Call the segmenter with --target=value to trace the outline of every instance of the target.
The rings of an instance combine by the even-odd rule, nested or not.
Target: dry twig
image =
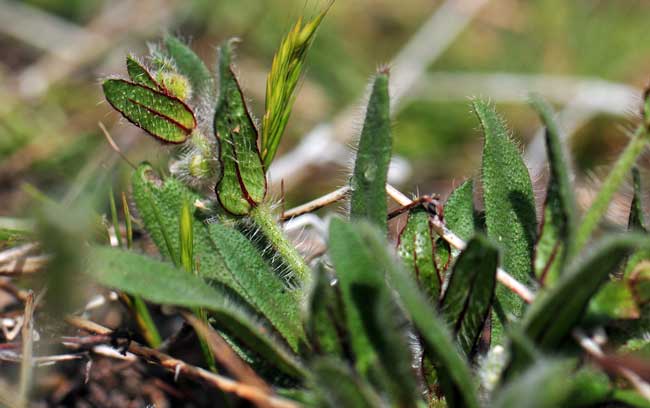
[[[230,379],[184,362],[159,351],[146,347],[132,341],[127,350],[150,363],[159,365],[173,373],[184,374],[195,379],[204,381],[220,389],[225,392],[232,393],[240,397],[248,400],[258,405],[281,408],[299,408],[298,404],[290,400],[270,394],[266,390]],[[112,330],[91,321],[77,317],[70,316],[66,318],[67,322],[77,328],[96,334],[111,335]]]

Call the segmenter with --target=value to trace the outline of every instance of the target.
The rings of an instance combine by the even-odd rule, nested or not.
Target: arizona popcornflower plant
[[[391,129],[388,67],[374,74],[354,164],[345,190],[349,213],[328,222],[327,250],[307,258],[284,232],[282,219],[268,195],[268,172],[288,122],[304,63],[329,6],[312,20],[299,19],[281,42],[267,78],[265,108],[259,125],[239,84],[233,39],[223,42],[217,53],[216,75],[181,41],[169,35],[145,57],[126,56],[127,78],[108,78],[101,83],[106,100],[121,116],[163,144],[174,146],[168,173],[143,162],[132,171],[130,198],[136,209],[137,226],[157,245],[159,260],[136,251],[127,196],[122,196],[126,234],[121,236],[115,197],[110,198],[114,248],[92,244],[82,269],[100,284],[117,291],[134,316],[143,345],[128,338],[121,349],[173,372],[175,376],[204,382],[223,393],[224,402],[240,398],[261,406],[401,407],[650,406],[647,366],[624,353],[649,351],[650,243],[644,219],[640,175],[633,165],[649,140],[650,98],[644,98],[641,123],[586,214],[577,213],[569,165],[551,106],[535,95],[530,102],[546,127],[546,147],[550,173],[541,215],[537,213],[530,176],[504,121],[489,102],[475,98],[470,104],[483,133],[483,157],[477,176],[460,184],[445,201],[435,195],[410,199],[386,183],[393,142],[400,134]],[[634,194],[629,215],[629,231],[595,234],[610,201],[628,174],[633,174]],[[191,339],[201,358],[195,366],[167,354],[177,339],[166,334],[165,322],[180,317],[197,335]],[[67,320],[78,328],[119,341],[119,333],[74,316]],[[594,335],[605,332],[609,340],[604,352]],[[475,193],[480,191],[481,207],[475,206]],[[150,312],[163,305],[166,315]]]

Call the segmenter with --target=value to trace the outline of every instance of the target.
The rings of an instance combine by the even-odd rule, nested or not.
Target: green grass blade
[[[180,259],[179,264],[188,274],[196,274],[194,255],[194,229],[193,225],[194,221],[193,212],[186,196],[182,203],[180,213],[178,217],[179,226]],[[216,372],[216,366],[215,357],[204,336],[196,332],[205,362],[212,372]],[[201,308],[193,308],[193,314],[206,324],[209,325],[205,311]]]
[[[146,303],[138,295],[133,298],[133,307],[136,317],[137,322],[141,329],[144,337],[149,345],[153,348],[157,348],[162,344],[162,339],[152,318]]]
[[[503,268],[521,282],[527,283],[532,276],[532,256],[537,227],[534,199],[530,177],[517,147],[511,140],[502,119],[498,115],[492,105],[482,100],[474,100],[473,108],[479,120],[484,133],[484,142],[482,171],[483,189],[486,217],[487,235],[503,248]],[[507,319],[521,317],[525,304],[519,297],[500,284],[496,293],[497,301],[505,313]],[[499,342],[502,335],[501,319],[493,318],[493,341]]]
[[[430,225],[428,213],[421,209],[417,209],[409,212],[407,223],[400,233],[399,238],[398,253],[407,269],[417,281],[420,287],[427,295],[432,302],[436,304],[440,298],[442,282],[442,276],[435,261],[434,246],[435,234]]]
[[[153,303],[192,308],[204,308],[211,311],[219,329],[227,330],[231,334],[289,375],[301,377],[305,374],[300,363],[269,334],[269,328],[237,306],[225,292],[209,285],[199,278],[178,269],[169,264],[157,261],[147,257],[130,252],[108,248],[95,248],[90,255],[86,271],[103,285],[118,289],[135,296],[139,296]]]
[[[186,77],[189,81],[193,91],[192,95],[209,95],[213,93],[213,79],[210,71],[199,57],[193,52],[191,48],[175,37],[167,34],[164,39],[164,43],[168,53],[169,57],[173,60],[175,67],[180,74]]]
[[[127,249],[131,249],[133,245],[133,233],[132,220],[130,211],[126,196],[126,195],[123,191],[121,195],[122,203],[123,213],[125,221],[126,229]]]
[[[104,95],[109,103],[128,120],[163,142],[176,144],[185,142],[197,126],[193,111],[184,102],[179,99],[143,85],[120,79],[109,79],[103,82]]]
[[[123,247],[123,242],[117,213],[117,209],[114,194],[112,187],[110,187],[109,192],[109,199],[111,215],[111,218],[117,242],[117,247]]]
[[[350,215],[353,220],[365,219],[379,226],[382,230],[386,230],[387,208],[385,187],[392,148],[392,140],[390,126],[390,114],[387,72],[380,72],[375,79],[367,109],[366,117],[358,146],[354,170],[350,183],[352,189]]]
[[[230,41],[220,47],[218,67],[219,77],[219,95],[214,116],[214,131],[219,143],[219,158],[222,169],[222,175],[215,188],[218,200],[224,209],[234,215],[247,215],[253,207],[262,202],[266,194],[266,179],[257,143],[258,135],[257,130],[250,116],[241,90],[231,66],[232,45]]]
[[[550,283],[556,281],[563,269],[567,259],[568,248],[574,241],[576,218],[575,200],[570,180],[570,171],[567,158],[563,150],[559,129],[556,123],[552,109],[541,97],[532,96],[531,104],[538,113],[546,128],[546,144],[548,159],[550,166],[550,176],[544,208],[543,222],[535,249],[534,267],[537,278],[544,283]]]
[[[194,263],[194,229],[193,225],[194,221],[193,212],[187,196],[182,203],[180,212],[178,217],[179,223],[179,228],[180,264],[188,273],[193,274],[195,270]]]
[[[496,286],[496,274],[498,263],[498,249],[486,239],[479,235],[469,241],[466,248],[459,256],[454,266],[447,289],[441,302],[441,312],[455,336],[460,347],[469,357],[482,331],[493,300]]]
[[[273,59],[272,66],[267,78],[266,87],[265,113],[262,122],[261,145],[261,155],[266,169],[268,169],[275,156],[283,134],[288,122],[295,99],[295,90],[300,79],[307,53],[314,39],[318,27],[329,9],[329,6],[313,19],[304,24],[301,17],[282,41]]]

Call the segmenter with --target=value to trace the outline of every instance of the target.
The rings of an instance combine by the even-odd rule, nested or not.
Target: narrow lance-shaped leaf
[[[543,350],[551,350],[567,337],[572,329],[583,315],[588,303],[608,277],[628,254],[638,248],[650,248],[650,241],[647,236],[631,233],[618,236],[611,236],[602,240],[590,252],[585,258],[573,264],[560,279],[555,286],[544,293],[532,304],[522,323],[526,334]]]
[[[410,362],[412,358],[407,344],[402,322],[404,318],[402,313],[393,299],[385,283],[384,268],[374,268],[368,271],[376,276],[374,281],[353,282],[351,290],[352,298],[360,315],[364,328],[375,351],[385,374],[385,380],[387,387],[395,406],[406,407],[415,407],[420,399],[414,379]],[[354,225],[349,225],[347,236],[350,241],[359,242],[351,236],[355,233],[362,243],[375,238],[376,231],[368,225],[360,224],[358,229],[354,230]],[[368,244],[365,248],[349,247],[350,251],[365,250],[370,253]]]
[[[612,400],[611,389],[606,377],[599,373],[585,370],[575,373],[575,362],[565,360],[541,360],[501,388],[490,405],[496,408],[517,407],[553,408],[558,407],[597,406]]]
[[[568,167],[568,161],[564,153],[559,129],[555,121],[552,109],[543,99],[534,96],[531,101],[533,108],[537,111],[546,127],[546,145],[548,158],[550,166],[550,176],[544,208],[543,222],[535,249],[534,267],[536,277],[543,283],[553,283],[558,277],[566,263],[568,250],[567,245],[571,245],[573,241],[575,225],[575,201],[570,180],[570,171]]]
[[[165,46],[169,55],[174,62],[175,67],[179,73],[183,75],[189,80],[194,94],[203,95],[209,95],[212,93],[213,81],[210,71],[199,57],[193,52],[191,48],[175,37],[167,34],[164,39]]]
[[[532,276],[532,260],[533,245],[537,228],[532,184],[526,167],[515,144],[511,141],[504,123],[490,104],[481,100],[475,100],[472,105],[484,131],[484,141],[482,173],[487,232],[489,237],[503,247],[503,268],[521,282],[527,282]],[[524,304],[522,300],[506,288],[499,285],[496,292],[498,304],[505,314],[504,319],[518,318],[522,315]],[[493,327],[492,340],[499,343],[502,333],[502,318],[493,318]]]
[[[466,248],[459,256],[454,266],[447,289],[441,302],[441,311],[461,348],[469,356],[472,352],[474,346],[482,331],[493,300],[496,284],[496,274],[498,263],[498,249],[484,238],[479,235],[469,241]]]
[[[390,128],[390,115],[388,85],[388,72],[380,72],[375,79],[367,109],[366,116],[357,151],[354,171],[350,182],[352,190],[350,214],[352,219],[365,219],[379,226],[382,230],[386,229],[387,208],[385,187],[392,149],[392,140]]]
[[[643,209],[640,174],[637,167],[633,167],[632,171],[633,181],[633,187],[634,191],[632,201],[630,205],[630,212],[628,220],[628,230],[642,232],[646,232]],[[650,250],[639,250],[632,254],[627,261],[623,275],[628,278],[630,275],[640,262],[650,260]]]
[[[344,346],[347,342],[344,327],[345,316],[343,311],[340,306],[341,303],[340,294],[332,284],[333,277],[328,272],[323,264],[319,264],[315,269],[314,273],[315,277],[312,280],[312,288],[309,298],[308,304],[309,308],[305,326],[306,326],[309,339],[315,354],[324,355],[334,355],[343,356],[344,352]]]
[[[330,254],[336,268],[343,295],[353,348],[356,354],[355,339],[361,338],[371,346],[371,350],[362,350],[375,358],[382,370],[378,377],[382,379],[395,406],[406,407],[415,407],[419,399],[410,363],[412,358],[407,345],[404,331],[399,323],[403,316],[397,307],[386,284],[384,275],[385,265],[377,255],[376,249],[369,245],[369,240],[376,239],[375,227],[365,222],[350,224],[335,218],[330,225]],[[368,377],[373,378],[377,375],[373,370]],[[350,321],[351,316],[359,319],[358,322]],[[357,361],[360,355],[356,353]]]
[[[324,358],[316,362],[312,367],[312,371],[321,394],[320,396],[324,406],[334,408],[344,407],[367,408],[373,408],[382,406],[382,402],[379,397],[373,391],[370,385],[352,373],[348,366],[336,360],[329,358]]]
[[[329,6],[313,19],[303,25],[303,21],[301,17],[282,41],[273,59],[272,66],[267,78],[266,89],[265,112],[262,123],[261,144],[261,157],[267,170],[275,156],[290,115],[295,98],[295,89],[299,81],[308,50],[314,39],[318,27],[329,9]]]
[[[444,206],[444,218],[446,226],[458,236],[465,241],[469,240],[474,234],[477,223],[473,201],[473,181],[470,179],[464,182],[453,191],[448,198]]]
[[[425,349],[435,364],[439,380],[447,405],[452,408],[457,407],[471,408],[479,406],[474,381],[465,359],[454,343],[451,335],[427,299],[418,289],[414,281],[408,277],[404,271],[398,267],[386,250],[387,246],[384,238],[376,231],[370,231],[363,234],[370,251],[381,265],[385,268],[389,282],[401,301],[407,314],[410,318],[424,343]],[[362,224],[361,228],[370,229]]]
[[[120,79],[109,79],[103,82],[103,91],[108,102],[128,120],[163,142],[176,144],[185,142],[197,125],[193,112],[184,102],[179,99],[144,85]]]
[[[280,280],[265,263],[260,254],[246,238],[236,231],[218,224],[207,224],[193,213],[194,218],[192,226],[194,260],[198,269],[196,274],[209,281],[215,281],[228,287],[258,312],[266,317],[295,350],[304,335],[300,322],[298,294],[287,289]],[[135,202],[147,231],[167,260],[179,255],[170,255],[168,244],[174,254],[181,254],[179,221],[178,217],[184,202],[192,203],[199,197],[177,180],[170,177],[162,181],[148,164],[142,164],[133,175],[132,183]]]
[[[304,375],[303,369],[291,354],[283,349],[268,333],[268,328],[235,304],[224,290],[209,286],[199,278],[165,263],[135,253],[109,248],[94,248],[90,254],[86,271],[104,285],[115,288],[157,304],[162,304],[193,308],[204,308],[211,311],[217,322],[217,328],[226,330],[238,339],[289,375],[300,377]]]
[[[159,91],[164,92],[164,90],[154,79],[146,67],[136,60],[133,56],[129,55],[126,60],[127,71],[130,78],[134,83],[142,85]]]
[[[426,293],[432,302],[437,303],[440,297],[442,282],[442,277],[434,255],[435,248],[434,246],[435,234],[429,220],[429,214],[422,209],[416,209],[409,212],[407,223],[402,230],[399,237],[398,253],[406,267],[412,274],[419,284],[421,289]]]
[[[214,130],[219,143],[219,159],[221,163],[222,175],[216,186],[217,198],[224,209],[234,215],[246,215],[263,200],[266,194],[266,180],[262,163],[257,145],[257,130],[250,116],[241,90],[231,66],[231,42],[227,42],[220,47],[218,67],[219,77],[219,94],[214,119]]]
[[[360,237],[355,232],[353,227],[338,219],[333,219],[330,225],[329,236],[329,253],[335,268],[341,289],[350,341],[355,358],[356,369],[363,375],[367,374],[370,368],[376,361],[377,356],[362,321],[362,317],[354,301],[354,288],[364,284],[371,285],[376,283],[377,278],[374,274],[374,269],[383,270],[383,266],[374,254],[370,252]]]

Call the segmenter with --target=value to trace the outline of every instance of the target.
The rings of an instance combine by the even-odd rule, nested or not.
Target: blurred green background
[[[589,97],[575,100],[573,87],[538,81],[539,91],[551,94],[559,110],[575,102],[580,119],[572,130],[569,143],[579,178],[588,186],[589,174],[611,162],[626,141],[624,128],[633,119],[635,103],[625,105],[605,86],[614,83],[633,97],[650,76],[650,2],[638,0],[439,1],[423,0],[337,0],[325,20],[307,60],[307,70],[280,154],[291,150],[316,125],[336,119],[347,108],[356,114],[356,129],[361,122],[366,84],[378,66],[390,62],[429,19],[452,5],[461,16],[466,10],[476,9],[466,28],[447,17],[452,29],[462,27],[458,35],[451,35],[441,55],[426,64],[424,73],[396,111],[394,131],[395,154],[411,165],[403,168],[397,179],[403,190],[446,193],[466,177],[477,174],[480,164],[481,139],[475,119],[469,108],[468,98],[476,95],[494,99],[524,151],[538,130],[539,122],[524,102],[528,82],[513,87],[507,79],[524,73],[529,81],[561,75],[568,85],[589,78],[602,103],[592,110]],[[239,73],[253,111],[259,118],[263,110],[265,76],[281,38],[300,15],[313,16],[327,2],[314,0],[120,0],[42,0],[20,1],[0,0],[0,217],[20,217],[35,197],[26,183],[57,200],[72,200],[84,191],[115,185],[116,191],[125,190],[129,167],[109,148],[97,125],[102,121],[133,163],[145,159],[162,164],[171,152],[123,121],[103,102],[98,79],[113,74],[123,74],[125,53],[146,54],[146,42],[155,42],[166,30],[189,40],[197,52],[213,66],[216,44],[232,35],[242,38],[238,51]],[[341,162],[301,168],[301,181],[287,189],[288,206],[319,195],[341,184],[348,172]],[[420,47],[434,47],[446,39],[431,36]],[[474,83],[463,79],[467,73],[480,74]],[[526,152],[539,161],[540,152]],[[517,96],[504,98],[502,91]]]

